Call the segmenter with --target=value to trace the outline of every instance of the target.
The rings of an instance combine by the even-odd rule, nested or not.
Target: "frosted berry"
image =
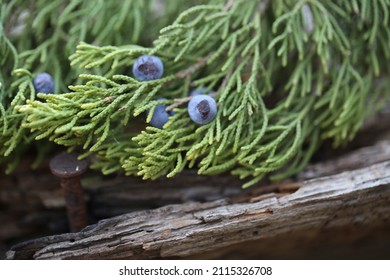
[[[140,81],[146,81],[158,79],[162,77],[163,73],[163,63],[158,57],[154,56],[147,55],[143,55],[136,60],[133,66],[133,73],[135,78]]]
[[[309,5],[305,3],[302,7],[301,9],[301,13],[303,20],[303,24],[304,30],[307,35],[311,35],[315,28],[315,25],[313,15],[311,9]]]
[[[195,123],[202,124],[206,124],[211,122],[215,117],[217,113],[217,105],[214,99],[208,95],[195,95],[188,104],[188,113],[190,117]]]
[[[190,92],[189,96],[193,96],[205,94],[210,94],[214,92],[215,91],[206,91],[207,89],[203,87],[197,89],[195,89]]]
[[[162,128],[168,121],[169,117],[173,115],[173,113],[172,111],[168,112],[166,110],[166,106],[162,104],[156,106],[151,120],[150,123],[153,126],[157,128]],[[164,98],[160,98],[156,100],[167,100]]]
[[[41,73],[37,75],[36,75],[34,79],[33,80],[33,85],[36,92],[37,93],[52,93],[54,92],[54,88],[55,86],[54,81],[51,75],[47,73]]]

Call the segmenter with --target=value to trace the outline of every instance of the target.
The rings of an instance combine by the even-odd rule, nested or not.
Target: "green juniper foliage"
[[[158,15],[153,12],[155,8],[151,0],[135,1],[111,1],[97,0],[93,1],[75,0],[70,1],[58,0],[49,1],[43,0],[30,1],[14,0],[4,1],[0,0],[0,62],[1,66],[0,75],[0,137],[0,162],[9,162],[8,172],[13,169],[24,152],[33,145],[38,145],[39,154],[35,166],[50,148],[46,144],[42,144],[37,132],[30,131],[24,126],[27,122],[27,115],[16,110],[17,106],[26,104],[26,100],[34,100],[36,96],[32,83],[33,76],[41,72],[48,72],[56,79],[56,93],[67,91],[68,84],[80,82],[77,78],[82,71],[76,68],[71,68],[68,57],[75,52],[78,42],[84,41],[99,45],[113,44],[120,45],[135,43],[149,44],[158,33],[159,27],[150,23],[156,22],[163,26],[168,23],[169,18]],[[167,15],[171,17],[175,16],[182,7],[170,4],[165,6]],[[94,73],[98,74],[103,70],[95,69]],[[142,31],[149,25],[147,34]]]
[[[138,0],[114,1],[33,1],[16,1],[2,3],[1,20],[1,92],[0,153],[3,158],[22,153],[24,145],[45,139],[73,150],[83,150],[82,157],[92,156],[94,167],[105,173],[120,172],[152,179],[162,176],[172,177],[187,167],[196,167],[199,174],[212,175],[227,171],[246,180],[245,187],[255,184],[267,174],[275,180],[290,176],[300,171],[325,139],[331,139],[336,147],[352,140],[367,117],[384,105],[390,89],[390,22],[389,18],[390,0],[336,0],[277,0],[149,1]],[[211,89],[219,109],[214,120],[204,126],[192,122],[187,111],[188,93],[195,88]],[[133,63],[144,54],[157,56],[164,62],[164,74],[159,80],[137,81],[131,71]],[[33,73],[52,71],[57,86],[56,94],[35,94],[32,85]],[[162,129],[148,125],[155,109],[161,103],[174,112]]]

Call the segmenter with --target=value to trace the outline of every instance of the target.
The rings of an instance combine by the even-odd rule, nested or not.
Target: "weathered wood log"
[[[101,219],[115,216],[137,210],[158,208],[170,204],[176,204],[190,202],[204,202],[233,197],[239,194],[245,194],[256,196],[268,193],[289,193],[294,186],[290,184],[264,184],[245,190],[240,189],[242,182],[230,176],[217,176],[209,177],[199,176],[193,171],[188,170],[172,180],[143,181],[137,178],[119,176],[114,178],[104,178],[96,174],[90,174],[83,183],[87,194],[89,209],[90,222],[93,223]],[[0,229],[0,241],[28,239],[40,236],[62,233],[67,231],[67,225],[64,207],[64,200],[57,179],[44,169],[32,171],[27,168],[16,176],[7,176],[1,179],[0,198],[3,210],[0,216],[0,221],[2,225]],[[350,170],[367,166],[390,159],[390,141],[381,141],[375,145],[359,149],[335,159],[308,166],[299,176],[300,181],[310,178],[333,174],[343,170]]]
[[[310,165],[303,170],[298,176],[299,179],[307,179],[314,178],[322,176],[334,174],[338,172],[360,168],[366,166],[384,161],[389,160],[390,150],[390,141],[388,140],[378,141],[374,146],[364,147],[359,149],[343,155],[340,157],[329,160],[315,164]]]
[[[50,236],[22,243],[14,247],[8,254],[9,259],[31,258],[38,259],[139,259],[162,258],[193,258],[205,256],[221,257],[231,250],[239,251],[240,246],[247,249],[256,244],[255,248],[261,252],[261,246],[274,238],[292,236],[291,241],[286,237],[284,243],[297,242],[295,233],[305,233],[297,237],[305,236],[310,240],[321,233],[347,229],[351,234],[347,237],[352,239],[369,237],[370,230],[378,228],[389,233],[390,221],[390,160],[372,166],[331,176],[304,181],[299,189],[294,194],[280,195],[273,193],[256,197],[248,196],[202,203],[198,202],[171,205],[152,210],[138,211],[101,221],[77,233]],[[390,234],[382,239],[387,248],[390,244]],[[388,250],[383,253],[388,256]],[[254,255],[253,251],[249,250]]]

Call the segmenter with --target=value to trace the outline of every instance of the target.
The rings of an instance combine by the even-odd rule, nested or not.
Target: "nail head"
[[[78,160],[78,153],[70,153],[62,152],[51,159],[49,165],[52,173],[56,176],[63,178],[68,178],[80,175],[86,171],[88,167],[89,163],[88,159]]]

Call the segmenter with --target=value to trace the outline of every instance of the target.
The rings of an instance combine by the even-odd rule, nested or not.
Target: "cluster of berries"
[[[217,105],[214,99],[210,95],[211,91],[207,92],[205,88],[201,88],[192,90],[189,95],[192,97],[188,105],[188,113],[191,119],[196,123],[202,125],[210,123],[215,117],[217,113]],[[136,60],[133,66],[133,74],[136,79],[140,81],[149,81],[158,79],[162,77],[164,69],[162,61],[158,57],[150,55],[143,55]],[[52,76],[47,73],[39,73],[33,80],[33,84],[34,88],[37,93],[53,93],[55,85]],[[167,111],[165,105],[160,104],[156,106],[150,124],[157,128],[162,128],[168,121],[169,117],[173,115],[173,111]],[[165,100],[164,98],[160,98],[157,100]]]
[[[189,96],[193,97],[188,104],[188,113],[191,119],[196,123],[202,125],[210,123],[215,117],[217,113],[217,105],[214,99],[209,94],[212,92],[206,92],[206,88],[199,88],[201,89],[196,89],[190,92]],[[133,74],[136,79],[140,81],[148,81],[161,78],[163,74],[163,63],[158,57],[150,55],[143,55],[136,60],[133,66]],[[150,124],[155,127],[162,128],[168,121],[169,117],[173,115],[172,111],[168,112],[165,105],[160,104],[156,106]],[[162,100],[163,98],[157,99]]]

